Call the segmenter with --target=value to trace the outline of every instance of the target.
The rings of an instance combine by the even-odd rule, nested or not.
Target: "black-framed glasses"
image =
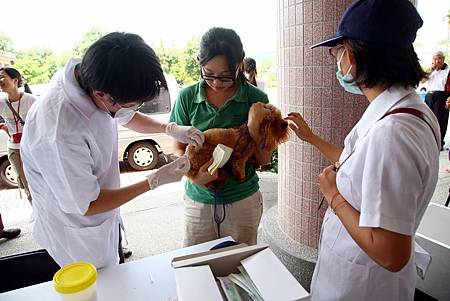
[[[337,45],[333,47],[328,48],[328,50],[329,54],[335,58],[336,58],[339,50],[344,47],[344,46],[340,44],[341,45]]]
[[[204,74],[202,69],[200,69],[200,74],[202,79],[206,81],[211,81],[218,80],[224,83],[233,83],[235,80],[236,79],[232,76],[216,76],[205,74]]]

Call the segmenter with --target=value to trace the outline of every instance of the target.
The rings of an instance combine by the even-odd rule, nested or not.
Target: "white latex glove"
[[[188,157],[185,155],[180,157],[174,161],[161,167],[155,172],[147,176],[146,175],[151,190],[152,190],[161,185],[170,183],[180,181],[185,174],[190,170],[190,163]]]
[[[180,126],[175,123],[176,122],[172,122],[167,125],[166,129],[166,133],[182,143],[191,144],[197,147],[197,146],[201,147],[205,140],[203,132],[194,127],[190,126]]]

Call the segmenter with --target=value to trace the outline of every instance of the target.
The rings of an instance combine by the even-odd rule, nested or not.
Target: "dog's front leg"
[[[242,182],[245,178],[246,174],[245,173],[245,167],[246,163],[248,160],[253,154],[253,152],[249,152],[248,154],[245,154],[245,156],[238,159],[233,162],[233,173],[236,178],[240,181]]]

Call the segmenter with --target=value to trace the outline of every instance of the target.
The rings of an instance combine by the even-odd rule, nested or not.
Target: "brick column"
[[[315,133],[337,145],[342,145],[345,137],[361,116],[368,104],[364,97],[346,93],[336,80],[335,73],[337,69],[335,59],[330,56],[326,47],[321,47],[311,50],[310,46],[333,34],[336,31],[338,20],[352,0],[326,0],[292,1],[280,0],[279,47],[279,97],[283,112],[297,111],[302,114]],[[317,209],[322,196],[320,192],[317,178],[319,173],[331,163],[315,148],[295,137],[282,146],[279,152],[280,158],[279,172],[280,177],[278,211],[280,228],[290,237],[298,242],[317,249],[321,221],[326,208],[326,201],[319,212]]]

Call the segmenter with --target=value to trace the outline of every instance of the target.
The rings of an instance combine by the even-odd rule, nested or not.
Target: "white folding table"
[[[231,237],[224,238],[189,247],[184,248],[134,261],[119,265],[112,266],[98,271],[97,286],[98,301],[122,301],[126,300],[141,301],[166,301],[177,295],[174,274],[171,264],[172,259],[179,256],[206,251],[212,247],[224,241],[233,240]],[[49,301],[60,301],[59,295],[55,292],[51,281],[47,282],[11,291],[0,294],[0,301],[32,301],[36,300]]]

